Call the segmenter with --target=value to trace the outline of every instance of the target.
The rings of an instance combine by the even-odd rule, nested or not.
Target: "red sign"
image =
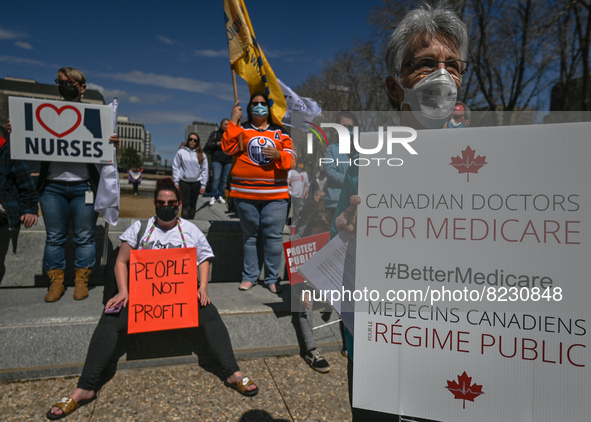
[[[196,248],[176,248],[174,249],[132,250],[130,255],[129,278],[129,295],[128,334],[192,327],[198,326],[198,297]]]
[[[298,284],[306,280],[298,271],[300,265],[301,265],[328,243],[330,236],[330,232],[326,232],[291,241],[285,242],[283,244],[288,273],[290,281],[290,285]]]

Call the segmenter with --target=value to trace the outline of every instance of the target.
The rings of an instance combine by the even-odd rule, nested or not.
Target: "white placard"
[[[589,258],[591,206],[591,167],[587,162],[591,156],[591,123],[565,124],[454,130],[420,130],[413,145],[418,155],[403,155],[404,165],[396,167],[359,161],[359,193],[363,200],[358,210],[356,289],[378,290],[380,300],[355,304],[354,407],[441,421],[527,421],[588,420],[591,409],[590,343],[591,262]],[[403,291],[420,290],[422,295],[401,300],[399,295],[386,297],[388,290]],[[446,301],[430,301],[445,290],[451,291]]]
[[[113,164],[114,147],[109,142],[109,138],[113,131],[113,106],[59,101],[42,100],[19,97],[9,97],[9,114],[12,127],[11,140],[11,158],[25,160],[67,162]]]

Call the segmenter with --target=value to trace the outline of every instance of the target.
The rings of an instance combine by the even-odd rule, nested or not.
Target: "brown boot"
[[[47,274],[50,279],[50,285],[49,290],[45,297],[45,302],[55,302],[59,300],[63,294],[65,289],[63,285],[64,281],[64,269],[56,269],[54,270],[48,270]]]
[[[87,298],[89,294],[88,291],[88,281],[89,277],[93,270],[89,268],[76,268],[75,288],[73,296],[74,300],[81,300]]]

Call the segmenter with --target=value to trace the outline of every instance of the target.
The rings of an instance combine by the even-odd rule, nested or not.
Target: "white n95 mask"
[[[404,100],[400,106],[401,110],[405,103],[409,105],[412,112],[417,121],[423,126],[430,129],[442,128],[449,119],[455,107],[457,96],[457,87],[451,75],[444,69],[438,69],[418,82],[413,88],[405,88],[399,83],[405,94]]]

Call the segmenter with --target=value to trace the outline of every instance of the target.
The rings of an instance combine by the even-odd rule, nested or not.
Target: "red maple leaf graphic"
[[[452,381],[447,380],[447,387],[444,387],[447,389],[453,394],[455,399],[463,399],[463,407],[465,410],[465,401],[468,400],[474,402],[475,398],[484,393],[482,390],[482,385],[471,384],[472,377],[467,376],[465,370],[462,375],[458,377],[458,382]]]
[[[475,152],[468,145],[466,149],[462,151],[462,157],[457,156],[455,157],[451,157],[452,162],[450,164],[456,168],[459,172],[459,174],[466,173],[467,175],[467,180],[469,183],[469,173],[478,173],[479,169],[487,163],[485,162],[486,156],[479,156],[475,158]]]

